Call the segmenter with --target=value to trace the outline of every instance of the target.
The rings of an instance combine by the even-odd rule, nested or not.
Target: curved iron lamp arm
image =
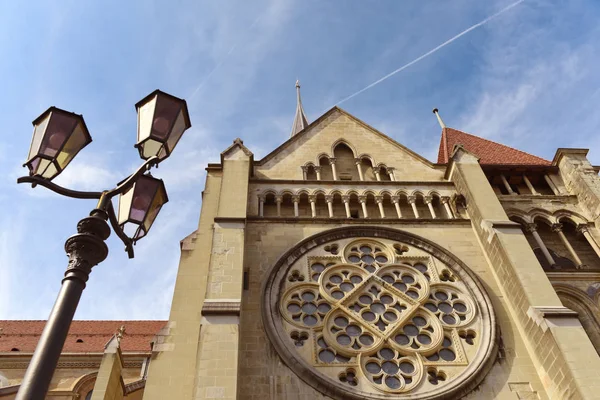
[[[17,179],[17,183],[31,183],[33,187],[40,185],[58,194],[68,197],[80,199],[98,199],[98,204],[96,209],[106,212],[108,214],[110,223],[115,233],[123,242],[129,258],[133,258],[134,254],[133,247],[134,241],[126,235],[119,225],[116,216],[111,200],[115,196],[123,193],[132,187],[138,177],[154,166],[158,165],[160,160],[157,156],[153,156],[144,162],[137,170],[122,181],[118,183],[116,187],[110,190],[101,192],[96,192],[78,191],[66,188],[38,176],[25,176]]]

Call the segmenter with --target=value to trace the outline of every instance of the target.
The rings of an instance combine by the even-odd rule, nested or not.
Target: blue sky
[[[67,261],[63,248],[64,240],[75,232],[76,222],[93,208],[94,202],[63,198],[40,187],[33,189],[15,184],[16,177],[27,173],[21,166],[27,154],[32,130],[31,121],[51,105],[83,114],[94,140],[55,182],[79,190],[97,190],[108,188],[136,168],[140,161],[134,148],[136,127],[135,102],[157,88],[187,99],[193,127],[187,132],[174,153],[154,174],[164,179],[170,198],[148,236],[136,246],[136,258],[129,261],[116,236],[109,238],[110,256],[94,269],[75,318],[84,319],[167,319],[178,264],[180,240],[196,229],[207,162],[218,162],[220,152],[239,136],[259,159],[288,138],[295,106],[294,82],[300,78],[305,109],[311,122],[336,103],[413,60],[508,5],[514,1],[360,1],[183,1],[161,2],[143,1],[0,2],[0,114],[2,122],[0,145],[0,319],[45,319],[54,301]],[[551,159],[558,147],[590,147],[589,161],[600,165],[600,113],[595,109],[600,100],[600,51],[600,3],[594,0],[527,0],[340,106],[429,159],[435,160],[441,131],[430,109],[438,107],[447,125]]]

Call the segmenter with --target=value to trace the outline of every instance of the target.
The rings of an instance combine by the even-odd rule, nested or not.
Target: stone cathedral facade
[[[445,126],[437,114],[442,130],[437,162],[431,162],[336,106],[310,124],[304,113],[297,84],[298,102],[290,138],[259,161],[254,159],[250,144],[237,139],[221,155],[221,163],[208,165],[198,229],[181,241],[181,258],[169,321],[132,323],[132,337],[127,337],[127,320],[117,323],[126,327],[104,346],[101,339],[82,356],[72,344],[56,374],[53,399],[174,399],[307,400],[318,399],[600,399],[600,170],[586,159],[587,150],[559,148],[552,162]],[[13,398],[35,343],[16,345],[25,328],[16,326],[14,321],[0,321],[0,363],[0,399]],[[96,322],[89,322],[86,332],[93,336]],[[70,339],[86,335],[72,330]]]

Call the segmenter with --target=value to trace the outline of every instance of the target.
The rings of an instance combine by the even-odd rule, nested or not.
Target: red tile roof
[[[438,155],[438,163],[444,164],[448,162],[454,147],[457,143],[463,145],[465,149],[477,155],[480,159],[480,164],[485,165],[497,164],[536,165],[551,165],[550,161],[541,158],[513,148],[473,135],[448,127],[442,129],[442,133]]]
[[[166,325],[167,321],[73,321],[63,350],[64,353],[76,353],[103,352],[106,344],[123,324],[125,328],[125,334],[121,342],[121,349],[124,353],[131,352],[149,352],[152,339],[157,332]],[[10,352],[15,347],[20,352],[30,353],[34,351],[46,321],[30,320],[0,320],[0,352]],[[77,343],[78,339],[82,339],[83,343]]]

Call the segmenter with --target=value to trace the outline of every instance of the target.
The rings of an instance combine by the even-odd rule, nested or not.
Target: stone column
[[[432,218],[436,220],[437,216],[433,207],[432,202],[432,196],[424,196],[424,200],[428,207]]]
[[[516,195],[509,183],[503,173],[502,175],[501,173],[500,177],[506,189],[510,195]]]
[[[313,218],[317,217],[316,212],[316,195],[309,195],[309,200],[311,208],[311,213]]]
[[[329,162],[331,166],[332,170],[333,180],[338,180],[336,166],[336,158],[329,158]]]
[[[415,218],[420,218],[418,210],[416,204],[416,196],[408,196],[408,201],[412,208]]]
[[[299,217],[299,202],[300,196],[298,195],[294,195],[293,194],[292,199],[294,206],[294,215],[295,217]]]
[[[376,196],[375,199],[379,209],[381,218],[385,218],[385,212],[383,206],[383,196]]]
[[[526,185],[533,195],[541,195],[535,189],[526,175],[523,175],[523,178]]]
[[[326,195],[325,198],[327,205],[328,209],[329,217],[332,218],[334,217],[333,210],[333,195]]]
[[[551,266],[557,265],[554,260],[547,248],[543,242],[537,230],[537,224],[533,223],[528,223],[525,227],[526,230],[532,234],[535,240],[539,247],[542,251],[546,259]]]
[[[563,225],[560,223],[552,224],[552,230],[559,235],[562,242],[569,252],[571,256],[575,262],[578,268],[584,268],[583,264],[581,260],[578,256],[573,248],[564,234],[562,230]]]
[[[377,181],[381,181],[380,172],[380,171],[379,167],[375,167],[373,170],[376,177],[376,179]]]
[[[364,177],[361,165],[361,159],[357,158],[355,160],[355,164],[356,164],[359,175],[359,177],[360,181],[364,181]]]
[[[321,168],[323,167],[319,166],[315,166],[314,168],[316,175],[317,180],[321,181]]]
[[[453,219],[455,218],[452,212],[451,208],[449,204],[450,197],[448,196],[442,196],[441,199],[441,201],[444,206],[447,216],[449,219]]]
[[[547,183],[555,195],[559,195],[561,194],[560,192],[550,177],[546,174],[544,174],[544,178]]]
[[[264,208],[265,196],[261,195],[258,196],[259,202],[259,215],[260,217],[264,217]]]
[[[341,197],[344,204],[345,209],[347,218],[351,218],[351,213],[349,205],[350,197],[350,196],[345,195]]]
[[[387,170],[391,181],[396,181],[395,172],[395,168],[393,167],[388,167]]]
[[[308,167],[306,166],[301,166],[303,176],[303,180],[307,180],[307,171]]]
[[[579,224],[577,227],[577,231],[583,234],[586,239],[591,246],[599,257],[600,257],[600,247],[593,237],[589,231],[589,226],[586,224]]]
[[[394,204],[397,214],[398,218],[402,218],[402,215],[399,203],[400,199],[400,197],[398,196],[392,196],[391,199],[393,204]]]
[[[277,195],[276,194],[275,199],[277,210],[277,216],[280,217],[281,217],[281,207],[282,199],[283,201],[282,195]]]
[[[367,197],[368,196],[359,196],[359,201],[361,205],[363,212],[364,218],[368,218],[368,213],[366,205]]]

